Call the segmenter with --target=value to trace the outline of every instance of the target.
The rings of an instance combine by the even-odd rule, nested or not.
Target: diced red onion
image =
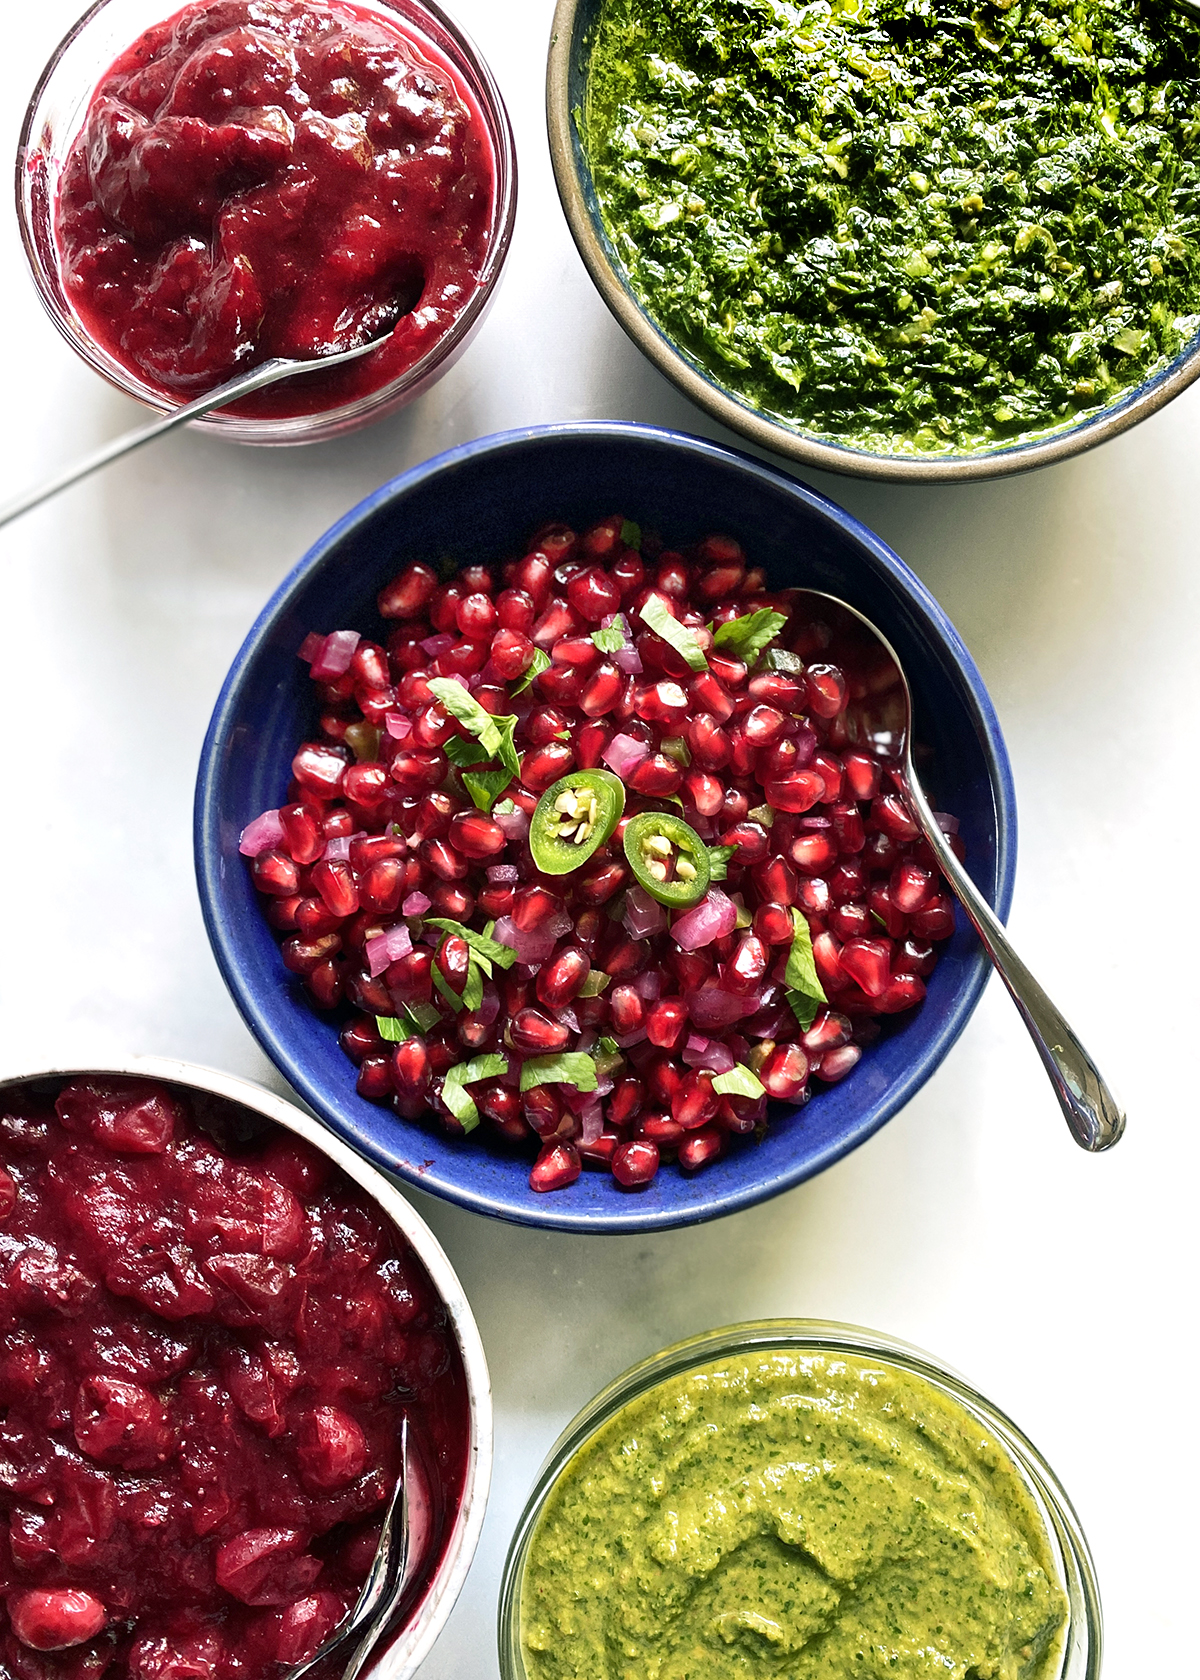
[[[591,1029],[582,1032],[575,1049],[581,1053],[591,1054],[598,1040],[598,1035],[595,1030]]]
[[[349,860],[350,846],[353,840],[365,837],[365,831],[359,831],[352,835],[346,836],[336,836],[328,840],[322,855],[323,860],[331,860],[336,859],[345,861]]]
[[[492,936],[496,941],[514,950],[521,964],[539,964],[547,959],[553,951],[556,941],[555,936],[548,936],[540,929],[530,933],[518,929],[510,917],[505,916],[497,921]]]
[[[310,632],[305,637],[298,650],[298,657],[311,665],[325,646],[326,637],[315,632]]]
[[[598,1077],[597,1088],[595,1094],[596,1098],[600,1098],[611,1093],[614,1088],[614,1081],[611,1075],[606,1074]]]
[[[788,1006],[777,1006],[773,1007],[768,1005],[761,1008],[745,1022],[746,1033],[755,1038],[778,1038],[782,1029],[788,1024],[789,1016],[794,1023],[795,1018]]]
[[[648,742],[623,734],[618,734],[610,742],[602,755],[602,759],[623,782],[641,762],[649,756],[650,748]]]
[[[672,924],[671,933],[676,943],[685,951],[694,951],[733,931],[737,920],[737,910],[731,899],[714,885],[699,904],[687,911]]]
[[[557,1019],[568,1027],[570,1031],[577,1034],[580,1030],[578,1019],[573,1009],[568,1007],[557,1010]]]
[[[540,925],[536,931],[539,938],[544,935],[555,941],[574,930],[574,922],[570,914],[564,909],[551,917],[544,923]]]
[[[402,921],[375,938],[367,940],[364,949],[372,979],[382,973],[394,962],[412,951],[412,939],[407,927]]]
[[[598,1102],[580,1117],[580,1128],[577,1142],[585,1147],[595,1143],[603,1129],[603,1116],[601,1106]]]
[[[616,1036],[614,1041],[621,1050],[638,1044],[646,1040],[648,1036],[646,1028],[644,1026],[624,1035]]]
[[[482,1000],[477,1013],[483,1023],[490,1026],[497,1018],[500,1012],[501,1002],[499,991],[494,982],[488,981],[483,986]]]
[[[629,1059],[636,1068],[640,1069],[658,1052],[657,1047],[651,1042],[647,1036],[640,1042],[630,1047]]]
[[[744,999],[722,990],[715,980],[710,980],[687,997],[688,1011],[694,1025],[706,1034],[726,1027],[742,1017]]]
[[[493,819],[510,842],[519,842],[527,835],[529,827],[529,815],[518,805],[512,812],[504,813],[493,811]]]
[[[662,987],[661,977],[656,969],[649,969],[637,975],[630,983],[632,988],[645,1003],[654,1003],[660,998]]]
[[[284,836],[278,808],[264,812],[245,827],[240,835],[239,850],[241,854],[253,858],[282,844]]]
[[[519,879],[519,872],[516,866],[511,864],[496,864],[488,867],[486,873],[489,885],[515,885]]]
[[[627,674],[643,674],[643,665],[634,643],[628,623],[623,614],[611,615],[602,622],[602,629],[616,627],[622,632],[624,639],[623,646],[609,655],[618,668]]]
[[[832,829],[832,820],[822,816],[806,816],[798,818],[797,826],[802,829],[819,831]]]
[[[422,650],[432,657],[436,658],[454,644],[456,638],[450,633],[439,633],[428,638],[420,643]]]
[[[686,1065],[716,1074],[730,1071],[735,1064],[735,1057],[722,1042],[690,1034],[684,1049],[682,1059]]]
[[[397,740],[401,741],[405,739],[411,734],[412,728],[411,719],[399,712],[391,711],[385,715],[385,725],[388,735]]]
[[[951,814],[935,811],[932,814],[937,825],[944,835],[950,836],[958,834],[960,827],[959,820]]]
[[[639,941],[665,930],[667,919],[664,907],[640,886],[635,884],[629,888],[625,896],[625,911],[622,923],[632,939]]]
[[[423,917],[431,906],[431,899],[420,891],[414,891],[405,898],[402,905],[402,914],[406,917]]]
[[[317,681],[326,682],[346,674],[361,638],[357,631],[343,630],[332,632],[326,637],[322,649],[311,663],[310,676]]]

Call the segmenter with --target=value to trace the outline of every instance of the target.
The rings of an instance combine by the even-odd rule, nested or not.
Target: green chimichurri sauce
[[[884,1361],[776,1351],[739,1354],[658,1385],[620,1410],[570,1461],[549,1495],[530,1545],[521,1591],[521,1646],[528,1680],[929,1680],[1051,1680],[1059,1671],[1067,1610],[1038,1508],[1009,1457],[977,1421],[926,1381]]]
[[[634,291],[663,330],[735,395],[793,425],[853,447],[891,453],[971,451],[1002,446],[1066,426],[1112,402],[1176,355],[1200,328],[1200,27],[1156,0],[768,0],[602,0],[592,43],[583,134],[607,229]]]

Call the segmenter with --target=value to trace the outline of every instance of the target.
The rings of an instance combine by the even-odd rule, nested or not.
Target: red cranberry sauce
[[[398,309],[403,318],[385,347],[347,369],[309,376],[243,401],[231,413],[284,417],[320,412],[373,392],[405,372],[445,334],[472,296],[486,252],[494,192],[494,160],[483,115],[444,55],[396,18],[381,18],[340,0],[208,0],[147,31],[104,75],[64,169],[55,224],[67,294],[88,332],[116,361],[172,399],[195,395],[271,357],[306,357],[348,346],[382,330]]]
[[[270,924],[282,935],[282,959],[320,1010],[352,1006],[341,1035],[362,1095],[415,1120],[430,1113],[451,1136],[465,1131],[443,1084],[452,1066],[490,1053],[507,1059],[506,1071],[470,1087],[479,1118],[496,1140],[539,1151],[530,1182],[537,1191],[565,1187],[592,1165],[629,1190],[649,1183],[664,1158],[696,1171],[764,1123],[768,1096],[801,1105],[813,1088],[848,1076],[885,1017],[915,1007],[955,917],[932,854],[878,763],[853,747],[854,707],[881,709],[893,700],[868,648],[839,629],[801,617],[795,592],[770,593],[735,541],[717,535],[680,554],[615,518],[578,535],[560,526],[540,531],[523,558],[499,567],[470,566],[448,582],[414,563],[381,591],[377,641],[344,631],[309,635],[301,651],[316,682],[318,724],[294,756],[286,806],[258,817],[241,839]],[[569,772],[615,768],[626,788],[624,815],[612,836],[571,873],[541,875],[529,847],[529,818],[544,791]],[[622,842],[631,817],[654,810],[681,816],[707,846],[732,850],[700,905],[674,914],[635,881]],[[514,716],[521,770],[490,813],[475,806],[454,766],[469,733],[428,686],[437,678],[456,678],[488,714]],[[484,981],[478,1007],[452,1008],[446,987],[464,1004],[471,954],[463,937],[431,927],[429,918],[453,921],[511,946],[518,960]],[[589,1093],[565,1079],[520,1091],[523,1059],[574,1051],[593,1055],[599,1086]],[[784,617],[770,654],[738,659],[709,630],[768,607]],[[800,913],[826,1003],[796,1010],[788,966]],[[669,613],[707,656],[698,671],[641,614]],[[740,1063],[762,1087],[754,1096],[713,1088]],[[592,639],[618,613],[629,635],[618,653]],[[521,690],[537,652],[551,661]]]
[[[443,1547],[464,1483],[469,1429],[461,1357],[426,1272],[370,1200],[305,1143],[273,1128],[247,1141],[250,1115],[218,1100],[139,1080],[80,1080],[51,1095],[0,1093],[0,1673],[24,1680],[263,1680],[316,1650],[356,1597],[377,1545],[381,1510],[397,1475],[401,1417],[407,1412],[414,1447],[411,1498],[427,1576]]]

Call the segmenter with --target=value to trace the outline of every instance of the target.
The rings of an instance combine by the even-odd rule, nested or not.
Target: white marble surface
[[[423,1674],[429,1680],[495,1677],[494,1602],[508,1537],[538,1462],[573,1411],[625,1364],[684,1334],[753,1315],[798,1314],[858,1321],[921,1343],[958,1367],[1025,1427],[1063,1477],[1094,1546],[1107,1618],[1109,1680],[1188,1673],[1194,1618],[1196,1456],[1192,1447],[1198,1084],[1188,1062],[1197,996],[1193,841],[1200,827],[1195,754],[1200,611],[1196,539],[1200,388],[1121,441],[1037,476],[961,489],[917,490],[826,478],[818,486],[873,524],[930,585],[956,621],[990,685],[1014,760],[1023,834],[1012,932],[1129,1102],[1129,1136],[1111,1156],[1090,1160],[1073,1147],[1014,1009],[995,983],[942,1070],[876,1140],[819,1179],[757,1210],[699,1229],[641,1239],[583,1239],[518,1231],[421,1198],[476,1306],[496,1385],[498,1467],[483,1545],[467,1589]],[[223,675],[261,603],[309,543],[368,490],[444,447],[511,425],[585,417],[631,418],[722,436],[631,348],[594,294],[558,211],[543,132],[542,79],[552,0],[458,0],[457,11],[491,60],[512,111],[522,169],[517,232],[502,293],[470,355],[413,409],[352,439],[298,451],[253,451],[190,434],[157,445],[0,534],[0,659],[3,671],[0,1072],[167,1052],[281,1085],[237,1017],[206,945],[191,869],[191,797],[198,748]],[[47,321],[27,279],[11,210],[0,217],[0,299],[6,347],[0,499],[136,421],[140,413],[80,365]],[[29,89],[80,0],[44,0],[5,10],[0,157],[11,157]]]

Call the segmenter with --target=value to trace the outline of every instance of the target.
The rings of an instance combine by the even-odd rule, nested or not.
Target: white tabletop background
[[[955,1366],[1026,1428],[1066,1483],[1094,1548],[1107,1622],[1107,1680],[1187,1673],[1195,1643],[1197,1090],[1197,726],[1200,707],[1200,385],[1123,439],[1037,475],[958,489],[894,487],[813,475],[813,483],[872,525],[922,577],[953,617],[988,682],[1012,754],[1022,827],[1012,934],[1128,1102],[1129,1135],[1111,1155],[1090,1159],[1073,1146],[1023,1026],[997,981],[940,1071],[876,1139],[819,1178],[761,1207],[700,1228],[639,1238],[593,1239],[527,1232],[414,1196],[448,1251],[478,1315],[496,1391],[497,1466],[484,1537],[471,1577],[421,1680],[494,1680],[496,1593],[509,1536],[541,1458],[574,1411],[625,1365],[684,1335],[757,1315],[819,1316],[870,1325],[922,1345]],[[449,446],[516,425],[597,417],[647,421],[733,441],[655,372],[607,315],[576,254],[557,202],[544,132],[543,79],[552,0],[456,0],[508,100],[521,160],[517,230],[499,299],[467,357],[414,407],[348,440],[294,450],[253,450],[188,433],[156,445],[0,533],[0,1073],[167,1053],[285,1088],[240,1021],[208,950],[192,874],[191,805],[198,751],[221,681],[255,615],[287,569],[336,518],[386,479]],[[6,363],[0,405],[0,500],[135,423],[145,412],[105,387],[58,338],[28,280],[11,207],[0,214],[0,307]],[[29,90],[82,0],[5,7],[0,158],[12,157]]]

